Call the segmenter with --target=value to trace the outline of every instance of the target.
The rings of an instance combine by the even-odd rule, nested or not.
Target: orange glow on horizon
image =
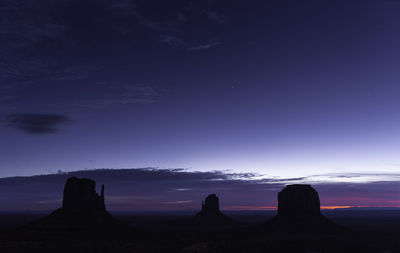
[[[257,211],[261,211],[266,210],[275,211],[277,210],[277,206],[226,206],[222,209],[225,210],[230,210]],[[345,209],[348,208],[364,208],[373,207],[390,208],[394,206],[363,206],[365,205],[359,206],[361,205],[355,206],[349,206],[351,205],[343,206],[345,205],[341,206],[339,205],[337,206],[321,206],[320,209],[323,210]]]
[[[348,208],[361,207],[359,206],[321,206],[321,208],[320,206],[321,210],[330,210],[337,209]]]

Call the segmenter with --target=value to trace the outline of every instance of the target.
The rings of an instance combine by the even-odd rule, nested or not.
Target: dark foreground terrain
[[[263,225],[266,221],[274,216],[276,212],[259,212],[255,211],[241,212],[226,212],[224,213],[236,222],[234,226],[216,227],[193,223],[192,218],[195,213],[188,212],[174,213],[114,213],[114,216],[128,226],[110,230],[98,228],[82,231],[54,231],[50,233],[40,230],[24,230],[24,225],[43,217],[47,213],[0,213],[0,252],[198,252],[334,252],[400,252],[400,210],[363,210],[352,209],[344,210],[325,211],[323,214],[331,220],[348,229],[332,233],[326,232],[322,233],[310,231],[306,232],[289,232],[278,229],[272,229]]]

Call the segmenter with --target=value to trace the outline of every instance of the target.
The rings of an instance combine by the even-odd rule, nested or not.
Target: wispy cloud
[[[52,5],[42,2],[36,3],[18,0],[13,1],[5,0],[0,7],[0,32],[1,36],[0,43],[0,53],[2,60],[0,63],[0,83],[12,83],[29,82],[46,79],[52,80],[68,78],[70,80],[84,78],[88,75],[85,70],[80,68],[80,64],[76,64],[69,66],[62,63],[56,57],[48,55],[39,45],[45,45],[50,48],[59,42],[59,38],[65,36],[70,28],[67,24],[60,23],[56,17],[52,14]]]
[[[389,173],[391,172],[385,173],[381,172],[381,173],[366,172],[362,173],[353,172],[351,173],[330,173],[318,175],[312,175],[307,177],[301,180],[314,183],[323,182],[347,182],[356,183],[375,182],[392,181],[396,181],[396,180],[400,181],[400,173]]]
[[[162,35],[159,42],[167,44],[173,47],[186,47],[187,45],[187,43],[183,41],[183,40],[175,36],[171,35]]]
[[[12,100],[16,98],[16,96],[8,95],[0,97],[0,101],[5,101]]]
[[[168,4],[153,13],[148,10],[143,2],[131,0],[99,1],[90,1],[83,6],[79,13],[75,12],[77,6],[81,6],[80,1],[76,0],[49,2],[43,1],[4,0],[0,7],[0,84],[0,103],[14,103],[19,105],[38,103],[33,96],[26,96],[31,91],[45,90],[48,95],[48,88],[62,90],[78,84],[87,86],[97,82],[97,77],[104,72],[113,71],[109,61],[108,46],[113,43],[107,43],[107,39],[123,34],[125,39],[129,40],[133,38],[125,34],[133,34],[142,28],[151,30],[149,38],[153,38],[161,43],[180,50],[193,52],[209,49],[221,44],[218,31],[206,34],[200,33],[194,38],[186,36],[194,29],[212,23],[219,23],[225,18],[222,13],[211,10],[213,4],[187,3]],[[117,95],[113,93],[99,98],[74,100],[69,98],[68,104],[79,104],[97,107],[114,104],[126,104],[149,103],[154,102],[154,95],[139,96],[124,94]],[[143,93],[157,92],[155,88],[145,85],[147,90]],[[96,44],[102,50],[94,53],[91,44]],[[42,104],[52,104],[56,99],[50,98],[51,101],[41,100]],[[96,41],[99,36],[103,36],[104,40]],[[83,28],[86,36],[80,35]],[[94,60],[93,53],[100,58]],[[81,25],[75,23],[79,19]],[[98,18],[101,14],[102,20]],[[123,48],[120,53],[125,52]],[[113,72],[110,76],[115,76]]]
[[[162,35],[160,39],[160,42],[168,45],[172,47],[189,51],[197,51],[209,49],[216,46],[221,44],[221,41],[219,37],[213,38],[206,41],[204,43],[198,44],[194,42],[188,42],[184,40],[183,39],[173,35]]]
[[[156,102],[159,98],[160,95],[158,90],[156,87],[148,85],[142,83],[134,84],[127,84],[119,83],[112,81],[110,82],[104,82],[100,83],[96,86],[96,89],[101,90],[101,95],[91,96],[86,96],[72,102],[71,105],[92,108],[102,108],[114,105],[121,105],[144,104],[148,104]]]
[[[228,20],[226,16],[221,13],[216,11],[206,10],[205,12],[206,16],[210,17],[209,18],[217,23],[221,24],[227,22],[227,20]]]
[[[171,15],[168,20],[160,20],[156,17],[152,17],[144,12],[140,7],[141,7],[139,3],[132,0],[119,0],[108,3],[108,7],[112,10],[117,11],[118,15],[121,15],[126,18],[132,18],[142,25],[156,32],[175,32],[179,30],[182,21],[183,23],[182,16]],[[127,26],[123,28],[130,30]]]
[[[207,41],[206,43],[194,46],[188,48],[189,51],[196,51],[208,49],[212,47],[214,47],[221,44],[220,38],[216,37],[218,38],[214,38]]]

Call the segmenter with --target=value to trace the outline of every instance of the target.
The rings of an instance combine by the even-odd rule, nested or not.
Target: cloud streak
[[[128,84],[111,81],[112,82],[102,82],[92,88],[95,95],[95,91],[101,91],[100,95],[91,96],[89,95],[75,100],[71,102],[71,105],[76,106],[92,108],[102,108],[114,105],[122,105],[145,104],[149,104],[154,103],[158,100],[160,96],[159,91],[156,87],[148,85],[143,83],[133,84]]]
[[[182,49],[189,51],[199,51],[209,49],[213,47],[217,46],[221,44],[220,38],[218,37],[210,39],[200,44],[192,42],[188,42],[184,40],[183,39],[173,35],[162,35],[160,39],[160,42],[168,45],[175,48]]]
[[[208,49],[212,47],[214,47],[221,44],[220,39],[221,38],[214,38],[210,40],[203,44],[202,44],[188,48],[189,51],[196,51]]]

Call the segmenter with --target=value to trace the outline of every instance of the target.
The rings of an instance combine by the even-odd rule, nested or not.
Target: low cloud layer
[[[57,132],[61,126],[67,124],[72,120],[70,118],[64,115],[54,114],[45,114],[23,113],[17,113],[15,114],[10,114],[6,116],[5,121],[8,126],[30,134],[35,134],[39,135],[42,134],[48,134]]]
[[[225,210],[246,210],[250,209],[267,210],[274,209],[277,204],[277,194],[286,185],[300,180],[291,178],[278,180],[272,179],[254,180],[247,174],[227,174],[219,171],[209,172],[191,172],[179,169],[166,169],[162,170],[149,168],[141,169],[111,169],[93,170],[26,177],[0,178],[0,210],[52,210],[61,206],[63,188],[67,178],[72,176],[90,178],[96,181],[98,191],[101,184],[105,184],[106,205],[109,210],[133,211],[164,210],[198,210],[201,205],[201,200],[211,193],[216,193],[220,198],[221,208]],[[317,183],[312,185],[319,192],[322,206],[347,206],[398,207],[400,202],[399,192],[400,186],[399,181],[388,181],[384,182],[354,183]]]

